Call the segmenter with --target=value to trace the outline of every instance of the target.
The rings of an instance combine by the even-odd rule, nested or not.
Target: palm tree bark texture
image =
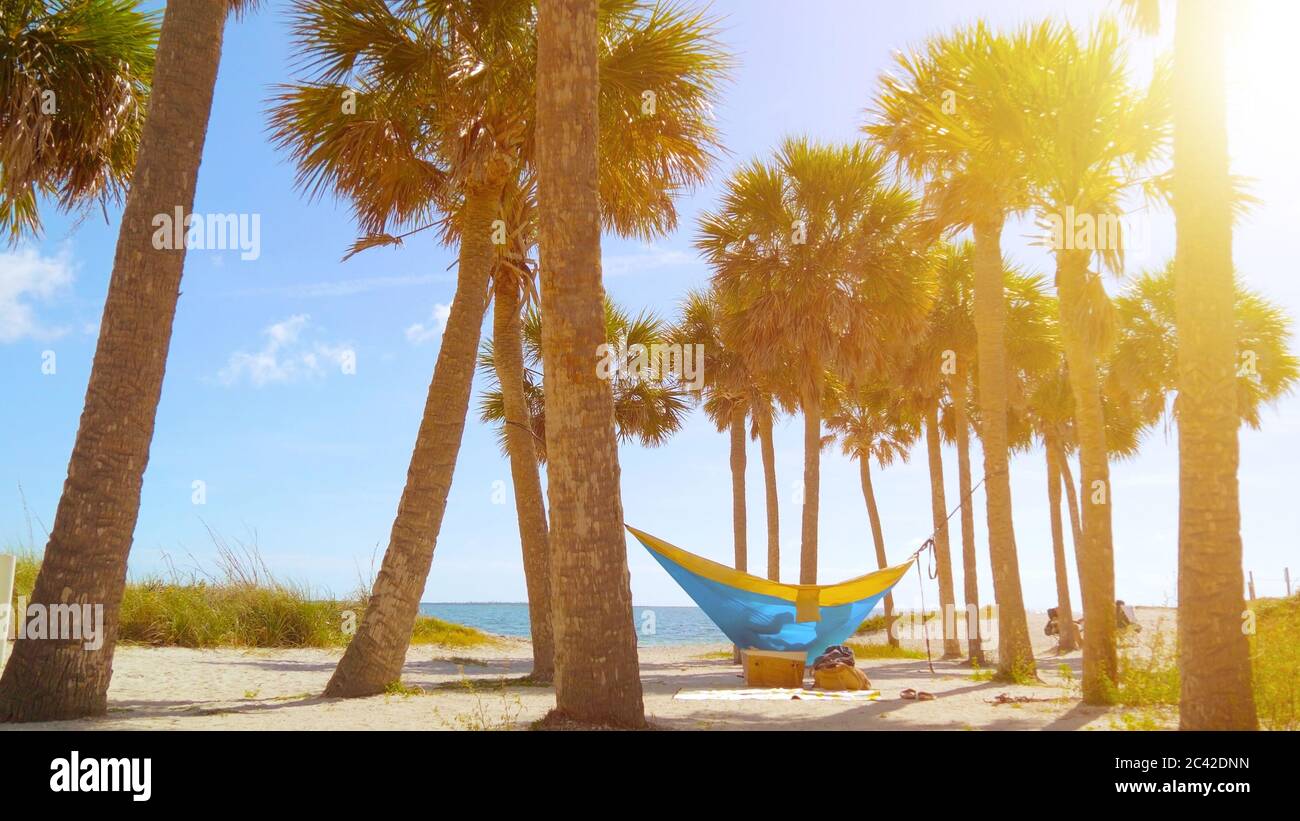
[[[869,517],[877,565],[882,570],[889,567],[883,534],[883,530],[872,483],[869,454],[863,453],[858,457],[862,490]],[[892,592],[888,592],[884,599],[884,611],[888,644],[893,647],[898,647],[900,642],[894,631],[895,616]]]
[[[742,404],[733,412],[729,427],[730,449],[730,464],[732,483],[733,509],[733,534],[734,564],[736,571],[747,572],[747,523],[745,489],[746,449],[745,411]],[[741,648],[733,646],[733,661],[737,663],[741,661]]]
[[[185,247],[158,249],[153,244],[155,215],[191,212],[221,52],[227,2],[174,2],[167,4],[160,35],[150,100],[133,178],[123,214],[89,385],[63,491],[30,603],[39,606],[103,607],[103,643],[98,650],[86,650],[83,638],[18,641],[0,682],[0,720],[36,722],[105,714],[129,552],[137,519],[186,254]]]
[[[517,282],[509,281],[498,287],[494,311],[493,358],[505,412],[505,433],[525,568],[534,667],[529,677],[538,682],[551,682],[554,674],[554,649],[550,599],[550,572],[548,527],[536,445],[525,390],[519,290]]]
[[[779,528],[779,497],[775,466],[772,411],[769,407],[759,409],[757,423],[764,476],[767,530],[767,578],[773,581],[779,581],[780,573]]]
[[[627,560],[611,386],[596,375],[596,356],[605,341],[597,167],[599,125],[598,121],[597,0],[541,0],[538,7],[537,137],[540,219],[540,263],[551,540],[552,596],[556,652],[556,717],[590,724],[641,728],[645,723]]]
[[[1115,595],[1111,511],[1111,491],[1105,435],[1105,423],[1097,358],[1080,320],[1086,300],[1088,251],[1057,251],[1057,286],[1060,297],[1062,338],[1075,405],[1075,419],[1079,437],[1081,480],[1082,542],[1077,546],[1085,628],[1083,639],[1084,652],[1082,686],[1084,702],[1094,704],[1105,704],[1112,698],[1118,675],[1115,630]]]
[[[463,231],[459,250],[457,286],[431,381],[404,488],[390,536],[390,541],[360,624],[324,691],[327,697],[357,697],[379,694],[400,678],[447,501],[469,405],[477,351],[489,294],[489,283],[495,260],[491,226],[499,212],[506,171],[502,168],[470,188],[462,207]]]
[[[1006,312],[1000,239],[1003,221],[975,224],[975,295],[974,314],[978,346],[981,428],[984,457],[989,543],[998,612],[998,677],[1003,680],[1020,680],[1037,676],[1023,602],[1013,525],[1009,476],[1005,326]]]
[[[1231,6],[1211,0],[1183,0],[1178,4],[1175,39],[1174,163],[1173,195],[1177,227],[1175,279],[1179,385],[1178,441],[1180,458],[1179,519],[1178,633],[1181,679],[1180,727],[1191,730],[1256,729],[1257,718],[1252,689],[1248,641],[1243,630],[1244,609],[1238,473],[1237,351],[1235,342],[1231,203],[1232,199],[1226,126],[1225,38]]]
[[[952,571],[947,504],[945,496],[940,433],[938,419],[937,399],[928,409],[925,421],[925,432],[929,472],[931,484],[932,518],[934,529],[935,556],[938,569],[938,581],[940,600],[940,617],[943,633],[943,658],[952,659],[961,656],[960,644],[955,631],[955,595]]]
[[[1058,651],[1064,653],[1075,650],[1078,646],[1077,628],[1074,621],[1068,582],[1068,565],[1065,552],[1063,519],[1061,510],[1062,498],[1062,478],[1059,460],[1060,450],[1054,438],[1049,436],[1045,443],[1049,507],[1049,517],[1053,546],[1054,569],[1058,594],[1058,626],[1059,630]]]

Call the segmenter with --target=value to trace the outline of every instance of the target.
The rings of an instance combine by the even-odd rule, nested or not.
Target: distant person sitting
[[[1141,625],[1137,624],[1136,615],[1132,607],[1127,605],[1121,600],[1116,600],[1116,626],[1117,630],[1123,630],[1133,625],[1138,631],[1142,630]]]

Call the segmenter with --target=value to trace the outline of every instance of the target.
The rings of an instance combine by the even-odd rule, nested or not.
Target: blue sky
[[[326,592],[348,594],[385,548],[437,351],[439,322],[453,296],[452,252],[423,239],[339,262],[356,233],[345,207],[330,201],[309,202],[293,189],[293,169],[265,138],[265,103],[270,85],[290,77],[283,3],[274,3],[247,21],[229,26],[194,211],[258,214],[261,222],[261,256],[248,262],[235,251],[190,251],[130,566],[135,576],[211,562],[214,552],[207,527],[231,539],[253,540],[273,572]],[[704,283],[709,273],[690,248],[694,222],[734,165],[767,152],[792,131],[828,140],[855,140],[876,82],[894,50],[979,15],[1001,26],[1057,14],[1084,23],[1112,2],[926,2],[719,0],[710,8],[725,19],[724,39],[740,62],[717,113],[729,151],[708,187],[681,201],[681,229],[651,244],[605,239],[606,288],[620,304],[671,314],[686,291]],[[73,219],[48,210],[43,238],[0,253],[0,543],[42,545],[54,515],[79,417],[116,240],[119,211]],[[1300,67],[1283,39],[1298,20],[1294,5],[1249,3],[1232,35],[1231,131],[1236,172],[1255,178],[1253,191],[1265,201],[1236,233],[1237,264],[1248,283],[1300,316],[1292,238],[1300,221],[1300,163],[1290,142],[1300,125],[1287,81]],[[474,419],[468,425],[425,597],[429,601],[522,601],[524,584],[507,464],[490,429]],[[623,502],[628,521],[691,550],[729,563],[732,554],[727,440],[697,413],[679,435],[661,449],[622,448]],[[1131,603],[1173,603],[1176,589],[1177,461],[1173,432],[1156,430],[1138,457],[1113,467],[1117,594]],[[1300,453],[1300,400],[1292,396],[1265,414],[1262,432],[1243,431],[1241,475],[1245,566],[1255,572],[1261,594],[1280,594],[1283,566],[1300,572],[1293,470]],[[821,582],[867,572],[875,564],[856,466],[831,450],[822,460]],[[1013,502],[1025,600],[1037,610],[1055,603],[1042,453],[1035,450],[1012,461]],[[906,556],[932,530],[924,452],[878,475],[876,485],[890,557]],[[798,508],[794,499],[803,464],[799,419],[785,419],[777,429],[776,455],[781,490],[783,578],[797,576]],[[671,579],[634,542],[628,548],[637,604],[688,604]],[[748,472],[751,566],[762,567],[765,541],[761,466],[754,446]],[[1027,246],[1024,226],[1010,226],[1003,241],[1010,257],[1046,272],[1042,252]],[[1155,212],[1148,266],[1159,265],[1172,250],[1172,220]],[[981,492],[975,497],[982,595],[991,600]],[[955,453],[945,450],[948,498],[957,501]],[[900,585],[900,605],[917,606],[915,577]],[[1137,72],[1155,47],[1143,43],[1133,52]],[[206,503],[193,503],[195,480],[206,484]],[[338,367],[349,351],[355,356],[355,374]],[[48,351],[55,355],[55,373],[41,372]]]

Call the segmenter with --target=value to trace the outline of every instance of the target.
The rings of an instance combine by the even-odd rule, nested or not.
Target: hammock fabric
[[[890,589],[898,583],[911,566],[911,561],[834,585],[802,585],[784,584],[753,576],[687,552],[629,525],[628,529],[730,640],[740,648],[806,653],[809,664],[830,645],[841,644],[850,637]]]

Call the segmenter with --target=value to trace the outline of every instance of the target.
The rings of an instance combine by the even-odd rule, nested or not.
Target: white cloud
[[[66,328],[45,326],[36,315],[33,302],[47,302],[69,288],[73,280],[73,266],[70,255],[66,250],[53,257],[43,256],[33,248],[23,248],[12,252],[0,252],[0,343],[13,342],[27,337],[43,339],[57,338],[67,332]]]
[[[233,386],[245,378],[256,387],[277,383],[284,383],[319,377],[331,370],[343,371],[355,364],[356,354],[351,346],[317,341],[312,343],[302,339],[303,333],[310,323],[310,315],[297,314],[264,328],[265,345],[256,352],[239,351],[231,355],[226,366],[219,371],[218,378],[225,386]]]
[[[432,341],[439,340],[445,330],[450,315],[451,305],[439,303],[434,307],[430,324],[420,323],[411,324],[405,331],[405,335],[408,341],[416,346]]]

